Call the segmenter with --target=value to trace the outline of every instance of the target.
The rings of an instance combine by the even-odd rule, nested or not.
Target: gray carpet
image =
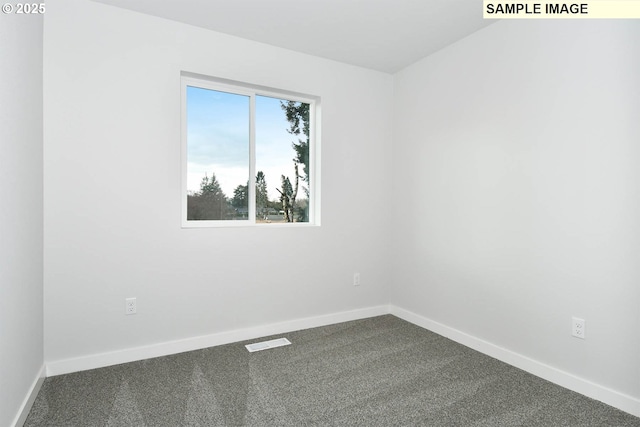
[[[47,378],[24,426],[128,426],[475,426],[640,426],[640,419],[596,401],[557,386],[390,315],[264,338],[287,337],[293,345],[251,353],[246,351],[244,342],[83,372]]]

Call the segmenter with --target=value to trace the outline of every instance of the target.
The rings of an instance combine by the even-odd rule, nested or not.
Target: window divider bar
[[[250,136],[249,153],[249,169],[248,192],[248,213],[250,222],[256,223],[256,151],[255,147],[256,143],[256,127],[255,123],[256,115],[256,99],[255,94],[252,94],[250,98],[250,127],[249,132]]]

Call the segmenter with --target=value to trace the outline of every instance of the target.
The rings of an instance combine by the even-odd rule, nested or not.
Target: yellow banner
[[[483,18],[488,19],[640,19],[640,0],[600,0],[571,2],[561,1],[497,1],[483,0]]]

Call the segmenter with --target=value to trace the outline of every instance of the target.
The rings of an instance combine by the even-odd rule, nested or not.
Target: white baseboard
[[[584,379],[465,333],[404,309],[392,305],[374,307],[307,318],[202,336],[147,346],[62,360],[46,362],[46,376],[51,376],[97,368],[195,350],[273,335],[387,314],[392,314],[402,319],[436,333],[499,360],[566,388],[602,402],[636,416],[640,417],[640,400]],[[35,384],[31,399],[35,398],[42,382]],[[34,400],[26,399],[24,407],[30,407]]]
[[[377,316],[389,313],[389,307],[385,305],[307,318],[297,319],[290,321],[219,333],[141,347],[90,355],[76,358],[45,362],[47,376],[53,376],[114,365],[190,351],[278,334],[327,325]]]
[[[640,417],[640,400],[633,397],[594,383],[509,350],[498,346],[409,311],[395,306],[389,306],[389,313],[409,322],[429,330],[508,364],[568,389],[597,400],[636,416]]]
[[[29,392],[21,405],[12,425],[15,427],[19,427],[23,426],[26,420],[36,398],[40,390],[45,379],[45,366],[43,365],[37,375],[37,376],[29,389]]]

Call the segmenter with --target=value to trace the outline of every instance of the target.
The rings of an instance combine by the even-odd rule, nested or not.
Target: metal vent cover
[[[245,345],[245,346],[249,352],[254,352],[284,346],[292,344],[288,339],[284,338],[279,338],[277,339],[261,342]]]

